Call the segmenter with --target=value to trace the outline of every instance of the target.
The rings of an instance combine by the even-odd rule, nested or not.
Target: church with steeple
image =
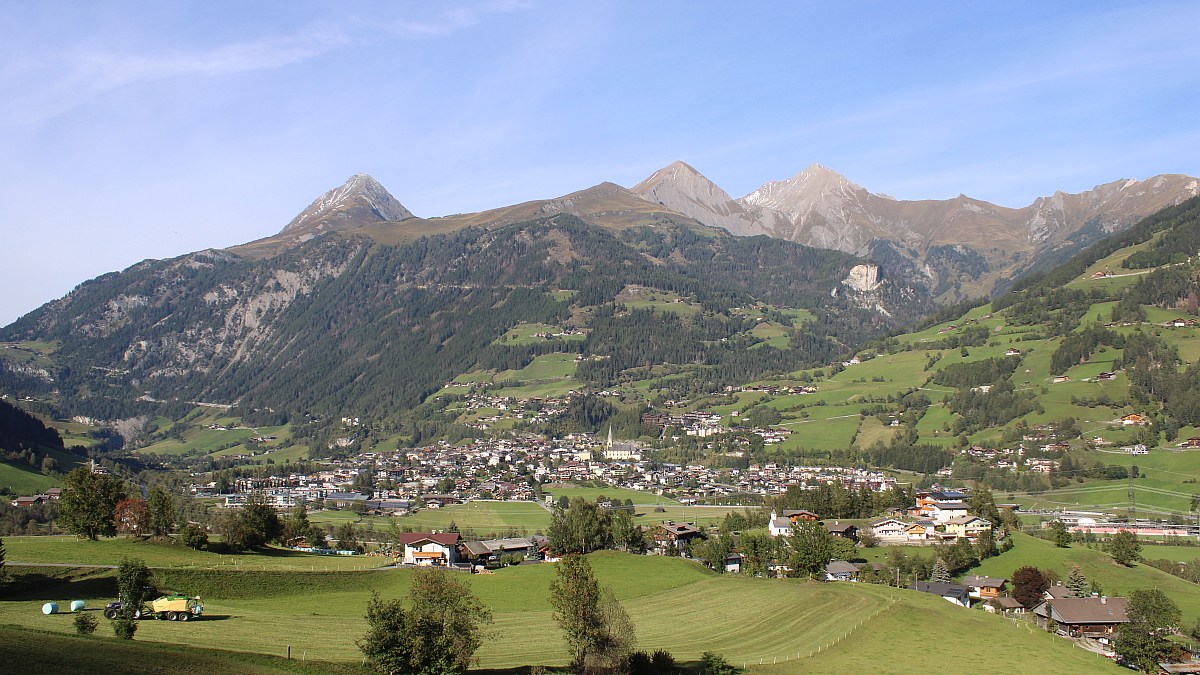
[[[622,443],[618,443],[614,441],[613,430],[609,424],[607,440],[603,454],[604,459],[612,461],[642,461],[643,455],[640,447],[633,443],[628,442]]]

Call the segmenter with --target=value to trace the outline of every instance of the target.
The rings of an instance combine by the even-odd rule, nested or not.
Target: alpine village
[[[0,638],[6,672],[419,674],[1046,673],[1200,673],[1200,179],[1177,173],[1110,180],[1077,193],[1046,180],[1037,199],[1018,208],[973,198],[906,200],[871,191],[819,163],[737,198],[680,160],[627,187],[611,182],[467,214],[416,215],[372,176],[359,172],[248,242],[151,259],[85,281],[0,328]]]

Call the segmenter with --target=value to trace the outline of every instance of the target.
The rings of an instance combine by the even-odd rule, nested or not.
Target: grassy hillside
[[[930,666],[964,665],[987,671],[1013,670],[1010,666],[1054,662],[1059,673],[1087,673],[1107,666],[1103,660],[1044,634],[1014,627],[1004,619],[958,608],[931,596],[877,586],[726,577],[715,575],[686,560],[603,553],[590,557],[598,579],[615,590],[634,621],[642,649],[666,648],[682,661],[693,660],[706,650],[721,652],[732,662],[750,666],[768,672],[844,672],[865,667],[885,652],[891,654],[881,672],[926,672]],[[191,624],[149,621],[139,623],[137,643],[169,643],[279,656],[291,644],[293,656],[351,665],[362,661],[353,641],[366,630],[362,616],[372,588],[389,598],[405,593],[411,574],[403,570],[319,574],[301,573],[157,570],[159,585],[205,596],[206,618]],[[567,655],[548,603],[548,588],[555,567],[545,564],[510,567],[495,574],[463,577],[496,616],[492,637],[479,652],[481,668],[504,669],[533,664],[564,665]],[[57,634],[71,633],[70,615],[40,615],[40,605],[47,600],[83,599],[96,608],[116,590],[109,570],[76,576],[62,574],[39,590],[0,603],[0,623]],[[911,643],[913,625],[938,636],[936,649]],[[114,661],[136,659],[132,651]],[[46,654],[44,664],[60,663]],[[97,638],[95,643],[107,645],[114,641]],[[68,654],[61,663],[77,664]],[[17,632],[8,628],[3,640]],[[106,625],[96,635],[106,637]]]
[[[1200,618],[1200,586],[1145,565],[1139,565],[1129,568],[1116,564],[1109,555],[1099,550],[1088,549],[1083,544],[1075,544],[1068,548],[1057,548],[1050,542],[1023,534],[1016,534],[1016,548],[1004,555],[988,559],[971,573],[981,575],[1010,577],[1015,569],[1026,565],[1054,571],[1065,581],[1075,563],[1089,579],[1099,582],[1105,594],[1117,596],[1124,595],[1137,588],[1160,588],[1182,609],[1185,623]]]

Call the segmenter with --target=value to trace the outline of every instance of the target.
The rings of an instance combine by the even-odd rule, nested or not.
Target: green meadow
[[[632,618],[642,650],[666,649],[682,662],[695,661],[703,651],[715,651],[752,672],[927,672],[930,667],[1017,672],[1053,661],[1056,673],[1088,673],[1107,666],[1100,657],[1073,648],[1066,642],[988,614],[956,608],[933,596],[867,584],[832,584],[715,575],[692,561],[606,552],[589,556],[600,584],[611,587]],[[80,599],[96,609],[116,592],[111,570],[69,572],[30,568],[19,573],[33,578],[16,597],[0,602],[0,645],[34,631],[56,649],[42,651],[38,669],[80,662],[71,644],[86,645],[87,653],[98,652],[96,663],[108,663],[110,644],[125,652],[117,662],[137,663],[135,650],[144,649],[147,660],[177,653],[184,659],[195,649],[222,651],[196,657],[205,667],[218,668],[232,651],[254,654],[244,672],[281,667],[309,667],[311,672],[355,672],[362,658],[353,641],[366,631],[365,607],[373,590],[388,598],[404,594],[412,576],[406,569],[331,573],[171,569],[155,570],[157,584],[204,597],[205,618],[191,623],[141,621],[134,643],[121,643],[110,637],[104,619],[94,638],[75,639],[69,614],[42,615],[41,602]],[[489,638],[477,654],[480,669],[508,671],[534,665],[563,667],[568,654],[549,605],[549,584],[555,573],[552,564],[525,564],[486,575],[462,575],[495,618]],[[916,625],[939,636],[937,650],[904,644]],[[296,664],[281,664],[270,658],[285,655],[289,647]],[[887,665],[880,665],[877,654],[888,651]]]

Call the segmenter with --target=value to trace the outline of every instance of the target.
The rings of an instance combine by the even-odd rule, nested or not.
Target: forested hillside
[[[704,383],[732,383],[828,362],[874,335],[921,316],[932,307],[928,294],[897,279],[866,295],[840,286],[859,258],[761,237],[743,238],[666,223],[614,231],[562,214],[504,227],[468,228],[392,246],[357,237],[320,237],[269,260],[249,260],[216,250],[138,266],[91,281],[6,328],[0,338],[13,342],[43,341],[57,344],[41,383],[55,382],[58,412],[114,419],[140,415],[179,418],[195,400],[287,413],[354,414],[375,419],[397,419],[454,376],[479,368],[522,368],[538,355],[554,351],[580,353],[579,379],[600,388],[630,377],[631,369],[668,364],[703,366]],[[733,310],[764,302],[788,308],[811,308],[819,320],[786,325],[782,341],[751,352],[753,321]],[[512,347],[492,343],[521,323],[570,325],[587,335],[581,343]],[[696,309],[685,314],[630,308],[616,300],[628,288],[657,289]],[[0,373],[4,388],[21,391],[30,377],[10,368]]]

